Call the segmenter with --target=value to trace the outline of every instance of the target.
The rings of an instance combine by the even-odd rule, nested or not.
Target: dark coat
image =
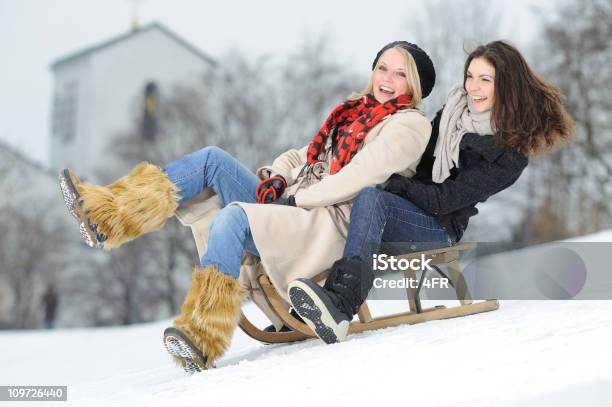
[[[460,240],[468,224],[469,218],[477,214],[476,203],[485,201],[491,196],[507,188],[517,180],[528,163],[527,157],[519,152],[504,150],[494,143],[493,136],[468,133],[463,136],[460,144],[459,165],[451,170],[451,175],[441,184],[432,182],[432,173],[435,146],[438,138],[439,126],[442,110],[440,110],[432,122],[432,134],[414,177],[408,178],[397,175],[393,175],[385,187],[385,190],[404,197],[430,214],[435,216],[455,242]]]

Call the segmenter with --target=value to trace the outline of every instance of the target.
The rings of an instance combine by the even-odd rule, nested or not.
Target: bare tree
[[[334,59],[329,37],[323,35],[317,38],[308,40],[298,46],[293,53],[279,61],[264,55],[251,61],[236,52],[231,52],[221,59],[218,69],[208,74],[203,88],[210,103],[212,127],[212,140],[219,146],[231,153],[250,169],[269,162],[285,149],[300,147],[307,143],[318,130],[332,107],[343,101],[353,91],[358,90],[365,85],[356,75]]]
[[[271,134],[274,134],[280,151],[307,144],[320,128],[330,111],[355,91],[359,91],[366,85],[367,77],[360,77],[348,67],[335,58],[333,50],[330,46],[331,42],[327,34],[323,34],[318,37],[303,43],[295,49],[280,66],[278,70],[280,77],[273,75],[274,80],[279,83],[274,88],[275,102],[271,105],[275,112],[271,126]]]
[[[39,295],[45,286],[56,277],[56,270],[58,266],[56,254],[60,244],[56,236],[62,232],[47,221],[45,212],[40,209],[36,210],[30,207],[15,207],[6,205],[0,213],[0,222],[2,226],[2,232],[0,236],[0,264],[2,264],[2,272],[12,295],[12,308],[9,320],[12,325],[18,328],[36,328],[40,322],[40,308]]]
[[[20,153],[0,143],[0,193],[3,197],[0,206],[0,318],[3,325],[15,328],[35,328],[41,324],[42,311],[40,296],[47,285],[61,280],[65,260],[61,253],[64,242],[65,221],[55,216],[59,205],[56,185],[51,186],[52,176],[40,166],[30,161]],[[55,192],[51,198],[49,191]]]
[[[500,39],[503,15],[500,11],[496,10],[490,1],[482,0],[457,0],[451,1],[439,0],[425,1],[423,8],[417,10],[408,20],[406,28],[411,37],[428,52],[436,68],[436,85],[432,93],[426,100],[426,104],[431,115],[443,106],[449,91],[452,87],[462,84],[463,78],[463,66],[468,53],[478,45],[484,43]]]
[[[612,192],[612,140],[609,136],[612,130],[612,72],[608,68],[612,60],[612,47],[610,41],[612,34],[612,0],[594,0],[583,3],[567,2],[545,26],[543,43],[539,46],[542,56],[540,63],[548,78],[558,85],[566,96],[568,110],[576,122],[576,143],[570,148],[564,148],[538,162],[541,191],[544,198],[553,203],[551,209],[569,234],[582,234],[608,227],[612,224],[612,209],[609,204]]]

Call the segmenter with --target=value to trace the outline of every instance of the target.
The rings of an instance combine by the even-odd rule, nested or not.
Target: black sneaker
[[[278,331],[273,324],[264,328],[264,332],[289,332],[294,331],[289,327],[283,324],[282,326]],[[300,322],[304,323],[304,322],[297,312],[292,308],[291,308],[289,313]]]
[[[297,279],[289,284],[288,293],[291,302],[294,308],[304,321],[317,335],[321,339],[328,344],[344,341],[347,335],[351,318],[350,318],[338,309],[331,297],[335,293],[330,293],[309,279]]]
[[[76,186],[79,181],[71,170],[67,169],[63,169],[59,174],[59,184],[65,204],[69,212],[79,223],[79,230],[82,237],[86,244],[91,247],[102,247],[105,240],[106,236],[97,230],[97,225],[92,223],[83,209],[81,199]]]
[[[191,341],[188,337],[179,330],[173,327],[169,327],[164,332],[164,345],[168,353],[181,361],[182,366],[185,371],[190,374],[197,373],[208,369],[206,365],[207,359],[202,353]]]
[[[291,328],[283,324],[281,328],[278,331],[276,328],[273,324],[264,328],[264,332],[271,332],[275,333],[286,332],[291,332],[292,330]]]

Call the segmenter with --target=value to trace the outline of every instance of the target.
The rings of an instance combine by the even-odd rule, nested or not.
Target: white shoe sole
[[[90,224],[89,220],[81,207],[80,197],[73,181],[71,177],[70,170],[65,169],[59,172],[59,184],[64,202],[69,212],[79,223],[79,231],[85,243],[90,247],[102,247],[103,245],[96,233],[95,226]]]
[[[190,374],[197,373],[207,369],[205,359],[199,350],[197,350],[193,344],[182,332],[175,328],[171,327],[164,330],[164,346],[169,354],[181,360],[182,366],[185,371]]]
[[[297,313],[301,316],[304,321],[317,335],[321,339],[328,344],[345,341],[347,336],[350,322],[345,320],[337,323],[329,312],[327,307],[317,294],[304,282],[297,280],[289,284],[288,292],[292,304]]]

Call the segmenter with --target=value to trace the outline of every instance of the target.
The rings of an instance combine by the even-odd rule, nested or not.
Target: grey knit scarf
[[[460,143],[464,134],[469,133],[476,133],[482,135],[488,135],[493,134],[491,123],[491,115],[490,111],[483,112],[479,113],[474,111],[466,92],[462,86],[457,86],[450,91],[444,108],[442,114],[439,126],[439,132],[434,153],[435,158],[432,173],[432,180],[437,183],[443,183],[450,175],[450,170],[454,167],[459,165],[459,161]]]

